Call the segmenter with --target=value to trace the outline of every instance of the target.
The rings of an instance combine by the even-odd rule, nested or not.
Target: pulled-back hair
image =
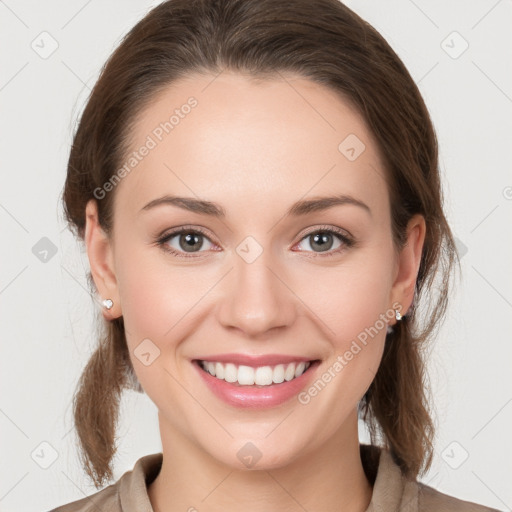
[[[374,136],[384,165],[390,200],[393,242],[397,250],[405,245],[407,221],[418,212],[426,219],[426,234],[415,289],[414,301],[406,316],[387,334],[383,357],[377,373],[360,404],[360,411],[369,429],[372,443],[388,447],[406,477],[415,478],[430,467],[433,454],[434,424],[429,406],[430,400],[425,357],[427,342],[433,337],[446,311],[450,279],[457,257],[453,237],[443,211],[436,135],[427,109],[416,85],[400,59],[376,30],[338,0],[168,0],[158,5],[131,29],[105,64],[87,102],[77,127],[70,153],[63,196],[65,214],[71,230],[83,241],[86,203],[96,197],[94,191],[110,180],[125,159],[132,129],[138,116],[157,94],[179,78],[198,72],[216,75],[227,69],[256,78],[279,77],[280,72],[291,72],[329,88],[356,107]],[[98,488],[111,478],[120,398],[127,385],[127,367],[132,371],[122,317],[106,323],[96,349],[82,373],[74,395],[74,418],[84,469]],[[114,191],[97,201],[99,223],[108,236],[112,233]]]

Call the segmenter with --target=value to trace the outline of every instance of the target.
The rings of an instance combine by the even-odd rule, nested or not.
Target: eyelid
[[[299,242],[303,240],[307,236],[319,232],[333,232],[347,239],[353,240],[352,236],[347,230],[331,225],[327,225],[319,225],[308,228],[299,233],[300,238]]]
[[[211,232],[205,228],[201,226],[193,225],[183,225],[178,227],[167,230],[157,237],[157,240],[160,240],[172,237],[182,233],[198,233],[204,236],[209,239],[213,244],[213,238],[215,238]]]

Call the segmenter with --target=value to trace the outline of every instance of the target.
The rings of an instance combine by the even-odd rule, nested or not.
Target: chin
[[[252,440],[244,440],[234,440],[231,444],[221,451],[213,450],[208,450],[211,456],[218,461],[223,464],[237,470],[256,471],[260,470],[265,471],[283,468],[291,464],[302,454],[303,450],[299,445],[295,448],[290,446],[287,450],[283,443],[270,442],[267,440],[256,439]]]

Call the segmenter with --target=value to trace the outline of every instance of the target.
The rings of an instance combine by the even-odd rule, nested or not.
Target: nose
[[[223,299],[218,310],[218,317],[220,322],[225,328],[238,330],[252,338],[263,337],[271,330],[290,326],[295,318],[298,299],[286,282],[286,276],[282,267],[271,263],[264,250],[258,259],[250,263],[235,254],[234,267],[224,281]]]

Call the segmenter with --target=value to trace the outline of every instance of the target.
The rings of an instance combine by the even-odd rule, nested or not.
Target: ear
[[[121,316],[121,308],[117,283],[114,266],[113,247],[110,239],[105,233],[99,224],[97,206],[96,200],[92,199],[86,205],[85,243],[92,275],[94,282],[102,300],[110,298],[113,302],[113,306],[109,311],[102,306],[103,317],[108,320]]]
[[[396,276],[392,288],[391,295],[395,303],[398,302],[402,307],[400,311],[402,315],[405,315],[413,301],[417,275],[419,270],[426,231],[426,225],[424,217],[420,214],[416,214],[409,220],[407,228],[407,240],[399,255],[396,272]]]

